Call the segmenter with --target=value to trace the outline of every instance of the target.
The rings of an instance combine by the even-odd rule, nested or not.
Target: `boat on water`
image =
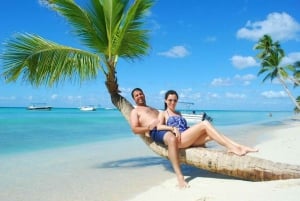
[[[50,106],[45,103],[35,103],[33,104],[32,104],[26,108],[29,110],[51,110],[52,108],[52,106]]]
[[[187,108],[183,110],[181,110],[181,115],[186,119],[188,123],[197,123],[202,121],[207,120],[211,122],[214,120],[209,116],[208,116],[206,112],[203,112],[197,113],[196,110],[191,110],[190,107],[195,104],[192,102],[178,102],[186,106]]]
[[[186,122],[193,123],[197,123],[205,120],[205,119],[211,122],[214,120],[205,113],[206,112],[202,112],[198,114],[191,113],[193,114],[185,113],[181,113],[181,115],[188,121]]]
[[[92,106],[81,106],[79,109],[82,111],[96,111],[96,107]]]

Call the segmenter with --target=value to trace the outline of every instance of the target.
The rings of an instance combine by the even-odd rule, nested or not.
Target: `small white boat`
[[[206,119],[207,120],[211,122],[212,122],[212,118],[208,116],[205,112],[203,112],[199,114],[193,114],[181,113],[182,116],[186,119],[188,123],[197,123],[202,121]]]
[[[183,110],[181,110],[181,115],[186,119],[188,123],[192,123],[192,124],[200,122],[205,120],[205,119],[211,122],[214,120],[210,117],[204,112],[196,113],[196,110],[191,110],[190,107],[195,104],[192,102],[179,102],[187,107],[187,109]]]
[[[44,103],[35,103],[27,107],[28,110],[51,110],[52,108],[52,107],[47,105]]]
[[[82,111],[96,111],[96,107],[92,106],[81,106],[80,109]]]

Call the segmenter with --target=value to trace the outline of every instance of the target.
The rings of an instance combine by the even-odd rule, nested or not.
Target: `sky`
[[[258,52],[253,47],[264,34],[269,34],[274,41],[278,41],[284,50],[286,55],[282,62],[283,65],[293,63],[300,60],[300,14],[299,10],[300,0],[287,0],[283,1],[265,0],[232,0],[228,1],[214,0],[174,0],[170,1],[162,0],[156,0],[146,19],[147,25],[151,31],[149,43],[151,48],[148,54],[141,59],[130,61],[120,59],[117,65],[117,75],[120,89],[123,96],[133,103],[130,93],[133,88],[139,87],[144,90],[148,105],[158,108],[163,108],[164,93],[171,88],[179,93],[179,101],[195,103],[191,109],[208,110],[293,110],[294,106],[291,100],[277,80],[262,82],[264,75],[258,76],[260,65],[259,61],[255,58]],[[51,88],[45,86],[35,87],[21,80],[14,83],[6,83],[4,77],[0,76],[0,107],[26,107],[32,103],[43,102],[55,107],[78,107],[82,105],[96,105],[100,107],[113,107],[107,90],[104,83],[104,76],[100,73],[97,79],[80,83],[66,82]],[[15,33],[31,33],[63,45],[84,49],[79,40],[70,32],[71,28],[64,18],[43,5],[37,0],[10,0],[1,3],[0,12],[0,22],[1,26],[0,37],[0,51],[4,51],[4,42],[11,38]],[[300,95],[300,87],[294,89],[291,83],[287,83],[289,88],[295,97]],[[75,0],[78,4],[85,6],[90,0]],[[183,103],[178,108],[186,108]],[[2,73],[2,63],[0,59],[0,68]]]

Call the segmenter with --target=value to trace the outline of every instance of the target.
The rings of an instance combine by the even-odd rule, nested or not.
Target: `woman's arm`
[[[166,116],[165,111],[160,111],[159,114],[158,118],[159,122],[157,126],[157,130],[168,130],[174,133],[175,133],[175,129],[176,129],[175,127],[167,126],[165,122],[166,122]]]

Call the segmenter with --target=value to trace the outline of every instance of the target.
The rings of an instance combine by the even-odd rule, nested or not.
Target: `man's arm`
[[[133,133],[138,134],[144,134],[150,131],[151,130],[150,126],[141,126],[139,120],[138,113],[136,109],[134,109],[131,112],[130,117],[130,121],[131,131],[132,129]]]

